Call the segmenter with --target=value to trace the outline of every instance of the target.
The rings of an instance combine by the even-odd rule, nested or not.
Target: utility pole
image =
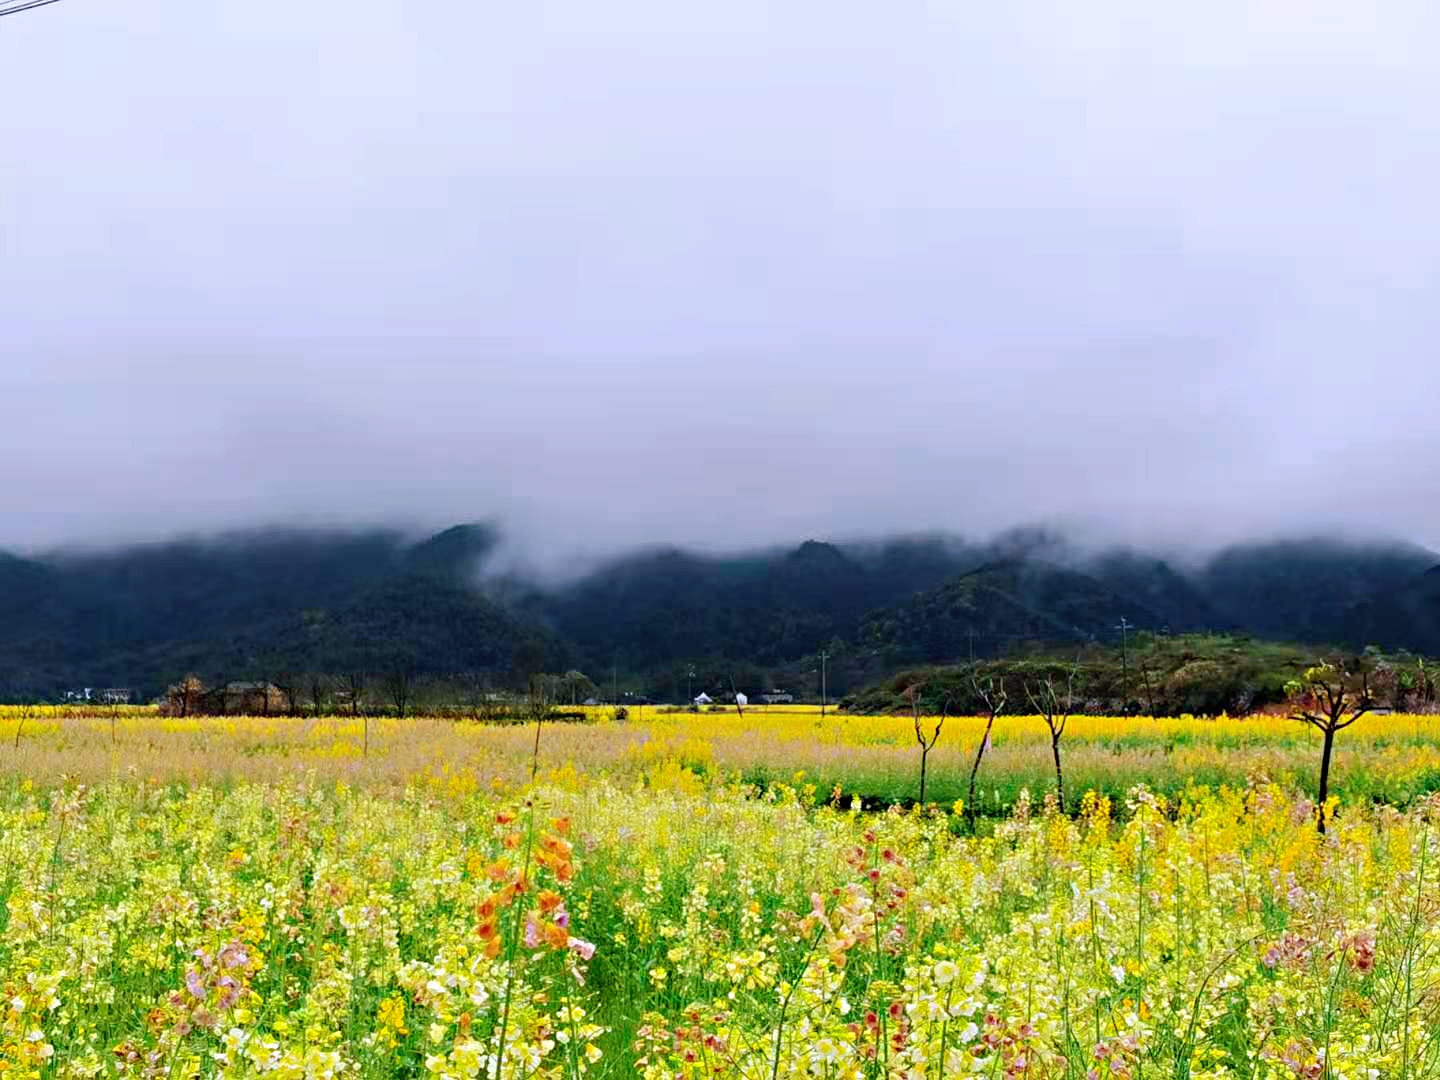
[[[822,649],[819,654],[821,666],[821,680],[822,696],[821,717],[823,718],[826,714],[826,708],[828,695],[827,672],[827,663],[829,656],[828,651]]]
[[[1120,630],[1122,637],[1122,711],[1128,711],[1128,630],[1134,626],[1128,623],[1127,619],[1122,615],[1120,622],[1116,628]]]
[[[686,701],[687,705],[693,703],[693,678],[695,674],[695,668],[691,664],[687,669],[687,697]]]
[[[1148,665],[1142,653],[1138,658],[1144,680],[1147,697],[1147,704],[1151,718],[1155,717],[1155,698],[1150,678]],[[1149,652],[1153,655],[1156,651],[1156,634],[1152,628],[1151,633],[1151,648]],[[1137,634],[1137,648],[1140,642]]]
[[[618,687],[618,665],[612,665],[612,701],[614,705],[619,706]]]

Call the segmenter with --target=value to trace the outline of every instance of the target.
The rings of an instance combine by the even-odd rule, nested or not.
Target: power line
[[[0,1],[0,17],[15,14],[57,2],[59,0],[19,0],[8,5]]]

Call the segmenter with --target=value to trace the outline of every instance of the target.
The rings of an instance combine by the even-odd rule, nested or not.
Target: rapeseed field
[[[164,718],[136,709],[93,717],[8,710],[0,722],[0,1071],[18,1077],[778,1077],[1356,1078],[1440,1076],[1440,809],[1426,777],[1437,748],[1426,717],[1367,717],[1341,740],[1329,832],[1318,834],[1308,791],[1316,743],[1289,720],[1077,719],[1068,737],[1074,814],[1058,813],[1046,782],[1048,734],[1035,718],[1003,718],[980,777],[995,806],[974,822],[956,804],[982,724],[952,718],[930,762],[932,802],[879,809],[867,776],[908,800],[915,748],[909,719],[828,717],[804,711],[655,715],[542,728],[494,727],[425,719],[367,721],[362,718]]]

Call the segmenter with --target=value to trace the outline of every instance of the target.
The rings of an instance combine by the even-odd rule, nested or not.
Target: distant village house
[[[99,689],[91,687],[86,687],[76,690],[68,691],[63,695],[66,704],[83,704],[96,703],[106,705],[123,705],[132,702],[133,692],[128,688],[109,688]]]
[[[198,679],[190,677],[170,687],[162,707],[165,714],[178,716],[201,715],[269,715],[285,712],[287,698],[279,688],[268,682],[233,681],[219,687],[205,688]]]

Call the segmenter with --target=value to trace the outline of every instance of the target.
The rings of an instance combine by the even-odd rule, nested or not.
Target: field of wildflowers
[[[0,777],[67,777],[94,785],[134,769],[151,778],[197,783],[294,780],[311,773],[369,787],[403,788],[420,777],[456,792],[529,780],[535,733],[523,725],[485,725],[432,718],[272,717],[162,717],[143,707],[85,710],[0,708]],[[844,799],[859,795],[870,809],[918,796],[918,750],[910,717],[822,715],[812,706],[695,713],[632,709],[628,721],[613,722],[609,708],[589,709],[593,722],[546,725],[539,761],[541,776],[562,787],[606,779],[617,784],[678,785],[693,790],[739,778],[760,787],[790,782],[799,771],[827,797],[838,787]],[[1175,801],[1190,785],[1245,787],[1273,782],[1288,790],[1314,790],[1320,740],[1308,727],[1281,716],[1158,719],[1075,715],[1067,723],[1064,745],[1066,784],[1074,797],[1093,789],[1119,804],[1137,784]],[[1338,738],[1331,789],[1347,803],[1378,802],[1402,807],[1440,788],[1440,716],[1370,714]],[[1054,782],[1047,728],[1038,717],[1000,716],[978,778],[976,803],[982,816],[1006,817],[1024,790],[1037,800]],[[967,796],[970,767],[985,730],[984,718],[950,717],[930,758],[927,798],[945,805]]]
[[[1032,717],[999,723],[982,783],[1007,793],[974,829],[952,801],[869,812],[843,777],[909,777],[915,762],[910,721],[789,712],[660,716],[544,727],[537,760],[534,729],[372,719],[367,755],[361,719],[166,719],[132,709],[98,717],[0,713],[0,1075],[32,1077],[812,1077],[1335,1078],[1440,1076],[1440,821],[1423,771],[1437,751],[1425,717],[1368,717],[1337,751],[1337,780],[1397,765],[1411,770],[1392,803],[1374,801],[1375,785],[1337,783],[1338,807],[1324,836],[1304,792],[1316,749],[1303,728],[1282,720],[1166,721],[1076,718],[1071,757],[1111,761],[1109,783],[1090,786],[1075,766],[1076,814],[1060,815],[1046,794],[1048,736]],[[932,792],[960,788],[973,721],[952,721],[930,761]],[[1239,762],[1215,782],[1188,766],[1190,753]]]

